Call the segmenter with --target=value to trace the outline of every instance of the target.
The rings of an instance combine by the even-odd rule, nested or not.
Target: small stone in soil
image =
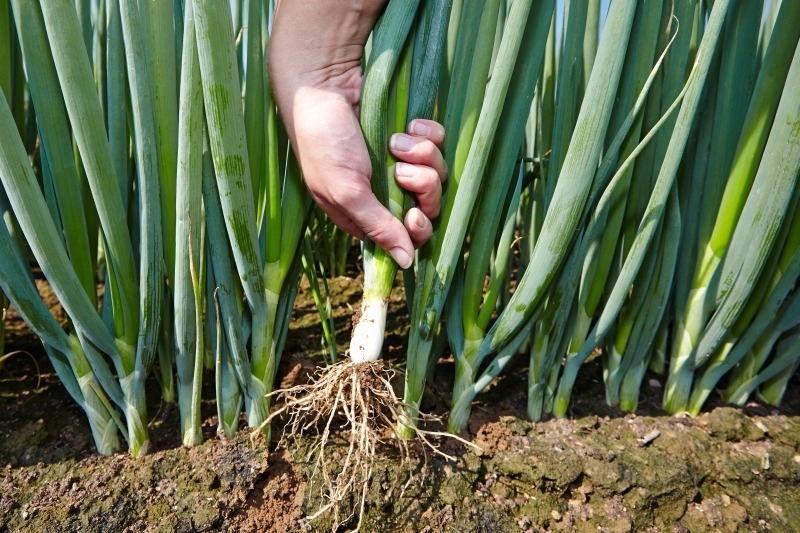
[[[638,440],[639,447],[646,447],[661,435],[661,432],[656,429],[648,433],[642,438]]]

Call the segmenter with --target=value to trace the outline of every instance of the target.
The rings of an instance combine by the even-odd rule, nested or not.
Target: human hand
[[[386,0],[340,0],[334,3],[322,0],[281,0],[276,11],[269,51],[270,76],[277,103],[312,197],[339,227],[361,239],[367,237],[389,252],[401,268],[408,268],[413,263],[413,250],[428,240],[432,232],[431,219],[439,215],[441,199],[441,185],[448,173],[441,152],[445,134],[442,126],[434,121],[418,119],[410,122],[407,134],[394,134],[390,140],[389,151],[398,162],[395,166],[395,178],[400,186],[416,195],[417,207],[410,209],[403,222],[399,221],[377,200],[370,187],[371,165],[358,117],[362,78],[360,63],[366,40]]]

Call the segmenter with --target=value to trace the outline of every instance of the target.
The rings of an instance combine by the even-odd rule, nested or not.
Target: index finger
[[[366,185],[363,189],[357,187],[341,197],[338,203],[339,210],[346,216],[368,237],[376,244],[385,250],[391,255],[401,268],[408,268],[413,263],[414,253],[414,248],[411,238],[402,221],[396,218],[391,213],[375,196]]]
[[[435,121],[423,119],[413,119],[408,126],[408,134],[426,138],[435,144],[439,149],[443,148],[445,137],[445,131],[442,125]]]

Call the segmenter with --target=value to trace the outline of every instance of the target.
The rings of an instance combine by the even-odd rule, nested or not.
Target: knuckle
[[[438,150],[436,146],[431,140],[426,139],[418,143],[416,149],[420,157],[425,159],[431,161],[436,157]]]
[[[441,186],[439,177],[437,172],[433,169],[428,169],[423,173],[424,179],[424,183],[426,191],[434,192],[439,190]]]
[[[370,222],[363,225],[361,229],[362,229],[365,235],[378,244],[383,243],[388,241],[391,235],[391,229],[385,225],[374,222]]]
[[[316,204],[320,205],[325,211],[330,203],[329,199],[327,195],[323,194],[315,188],[309,186],[308,190],[312,198]]]
[[[408,231],[415,249],[420,248],[424,243],[428,241],[432,233],[431,229],[417,229]]]
[[[425,202],[423,206],[423,213],[431,219],[437,218],[439,216],[441,208],[440,203],[433,198],[428,198],[428,202]]]

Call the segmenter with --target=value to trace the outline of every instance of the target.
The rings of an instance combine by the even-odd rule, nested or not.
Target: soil
[[[413,472],[400,467],[396,449],[387,438],[372,478],[362,531],[441,532],[645,531],[650,532],[800,532],[800,380],[794,377],[781,410],[752,403],[741,409],[724,406],[717,400],[698,418],[669,417],[660,408],[663,377],[647,375],[636,416],[605,405],[600,360],[590,361],[581,372],[569,418],[532,423],[525,421],[527,360],[520,355],[510,368],[475,401],[468,431],[461,435],[479,446],[479,451],[450,439],[440,441],[442,450],[458,458],[453,462],[415,450]],[[205,443],[193,448],[181,447],[176,406],[161,404],[158,383],[152,378],[148,386],[152,454],[137,460],[122,452],[108,458],[96,454],[84,415],[57,379],[38,341],[12,311],[5,335],[7,352],[21,351],[3,362],[0,379],[0,532],[230,532],[332,531],[330,515],[307,521],[321,501],[307,452],[314,438],[304,436],[289,449],[277,446],[280,430],[269,445],[244,426],[231,441],[217,437],[212,373],[205,371],[203,412]],[[319,319],[306,283],[302,284],[280,370],[282,387],[303,383],[322,359]],[[354,274],[331,281],[340,354],[346,348],[352,315],[360,297],[359,279]],[[390,298],[386,359],[401,371],[409,320],[401,286]],[[446,416],[454,372],[453,357],[444,357],[436,367],[436,380],[425,396],[424,410]],[[43,279],[37,279],[46,302],[62,324],[66,318]],[[342,450],[335,443],[331,451],[334,461]],[[356,526],[355,518],[340,531]],[[356,502],[346,502],[345,514]]]

